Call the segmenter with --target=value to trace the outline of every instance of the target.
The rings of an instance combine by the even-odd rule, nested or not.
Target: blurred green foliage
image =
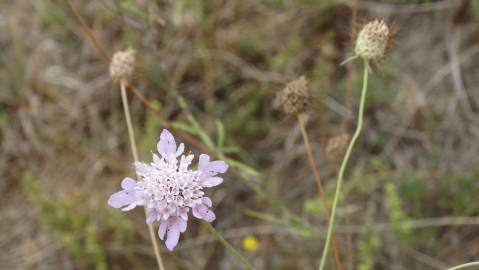
[[[321,214],[324,210],[324,206],[320,197],[318,196],[307,200],[306,200],[303,206],[304,210],[308,215],[312,215],[312,216]]]
[[[387,182],[384,188],[384,192],[386,203],[386,208],[391,221],[391,229],[398,235],[398,239],[408,239],[411,234],[411,229],[403,226],[401,226],[401,222],[408,220],[409,218],[403,208],[403,203],[396,190],[395,186],[391,182]]]
[[[40,219],[42,224],[47,227],[54,236],[65,248],[80,269],[90,269],[103,270],[108,269],[105,251],[105,241],[110,242],[118,242],[128,251],[128,242],[130,239],[131,229],[129,224],[121,213],[111,209],[105,203],[94,200],[90,197],[90,201],[86,200],[86,194],[78,191],[72,190],[71,194],[61,196],[56,198],[42,191],[40,183],[31,172],[27,171],[24,175],[23,184],[27,196],[40,211]],[[112,237],[107,240],[105,236]]]
[[[138,135],[138,147],[140,159],[145,160],[146,158],[151,156],[151,152],[155,150],[162,127],[161,122],[159,118],[156,113],[151,111],[147,111],[145,117],[144,123],[144,127],[135,126],[135,129],[141,132],[136,132]],[[158,103],[154,102],[152,103],[155,107],[159,107]],[[134,121],[134,123],[140,123],[143,121]]]
[[[359,261],[357,270],[367,270],[374,269],[375,257],[375,253],[378,251],[382,244],[381,238],[377,236],[374,232],[370,231],[369,232],[362,234],[358,245],[358,253],[359,251],[358,258]]]
[[[71,48],[75,45],[74,41],[75,39],[72,33],[66,30],[65,26],[71,18],[65,5],[63,0],[48,0],[44,1],[39,1],[33,2],[33,6],[35,10],[36,15],[41,19],[42,26],[49,32],[53,34],[58,41],[62,42],[62,45],[67,48]]]

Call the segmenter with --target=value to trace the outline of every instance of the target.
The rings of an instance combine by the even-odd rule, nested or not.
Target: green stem
[[[348,162],[351,153],[355,143],[361,132],[363,123],[363,119],[365,99],[367,91],[368,77],[368,65],[367,61],[364,61],[364,67],[363,84],[359,108],[357,126],[354,134],[349,144],[340,168],[338,175],[337,184],[332,207],[331,212],[331,216],[329,222],[326,240],[325,242],[323,251],[319,268],[319,270],[323,270],[328,252],[334,225],[336,213],[336,210],[340,195],[344,172]]]
[[[479,262],[469,262],[471,263],[467,263],[463,264],[453,267],[446,269],[449,270],[454,270],[461,269],[472,266],[479,266]]]
[[[221,233],[216,230],[210,223],[206,222],[208,228],[213,235],[218,238],[219,241],[238,258],[247,269],[252,270],[256,270],[256,268],[245,258],[241,255],[239,251],[238,251],[230,244],[229,244],[221,234]]]

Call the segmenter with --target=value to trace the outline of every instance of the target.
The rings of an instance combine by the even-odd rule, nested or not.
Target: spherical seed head
[[[126,80],[130,80],[134,74],[136,59],[136,51],[132,49],[128,49],[125,51],[119,51],[114,54],[111,61],[109,69],[110,76],[113,80],[117,81]]]
[[[301,77],[287,84],[279,96],[279,100],[285,114],[290,115],[297,115],[307,111],[310,105],[311,101],[311,97],[309,91],[309,84],[305,77],[301,75]]]
[[[383,21],[376,20],[365,25],[359,33],[356,40],[355,49],[356,56],[357,55],[365,60],[379,61],[383,58],[388,44],[390,33],[388,26]]]

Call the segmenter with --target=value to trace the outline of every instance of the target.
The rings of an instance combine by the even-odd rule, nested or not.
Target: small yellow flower
[[[252,252],[256,251],[258,247],[258,241],[255,237],[250,235],[243,238],[242,242],[242,246],[244,250]]]

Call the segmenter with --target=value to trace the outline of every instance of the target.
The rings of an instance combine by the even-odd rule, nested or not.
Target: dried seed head
[[[114,54],[111,61],[109,69],[110,76],[113,80],[117,81],[126,80],[130,80],[134,74],[136,58],[136,51],[130,48],[125,51],[119,51]]]
[[[355,45],[355,54],[365,60],[369,60],[376,61],[381,60],[384,56],[389,40],[390,36],[390,32],[388,27],[383,21],[376,20],[365,25],[359,33]]]
[[[327,157],[331,160],[338,160],[343,153],[349,139],[349,135],[347,134],[343,134],[330,138],[327,142],[326,149],[326,153]]]
[[[311,98],[309,92],[309,84],[305,77],[301,75],[301,77],[291,82],[286,85],[282,92],[280,92],[278,97],[279,101],[282,106],[284,113],[288,115],[297,115],[307,111],[309,107],[311,102]]]

